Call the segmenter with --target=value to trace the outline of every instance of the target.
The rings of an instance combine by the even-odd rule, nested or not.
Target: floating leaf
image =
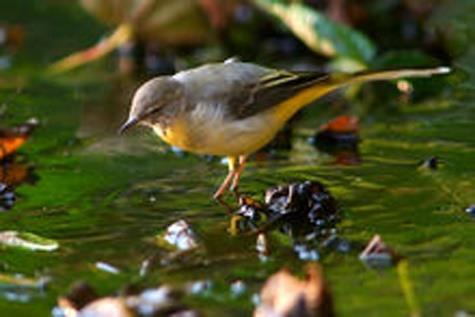
[[[33,172],[33,168],[23,163],[19,163],[14,161],[8,161],[0,163],[0,183],[10,186],[16,186],[22,183],[27,182],[33,182],[37,179]]]
[[[0,244],[9,247],[20,248],[27,249],[33,251],[45,251],[50,252],[58,249],[59,245],[56,241],[39,236],[35,234],[26,232],[8,231],[0,232]]]
[[[25,277],[20,274],[11,275],[5,274],[0,273],[0,287],[5,288],[11,287],[15,288],[35,288],[42,289],[49,283],[50,279],[49,277],[31,278]]]
[[[345,115],[341,115],[324,124],[320,127],[320,131],[327,131],[335,133],[348,133],[352,132],[354,133],[358,132],[359,128],[359,123],[358,125],[359,119],[354,116]]]
[[[368,63],[375,54],[375,46],[365,35],[347,26],[335,23],[323,14],[301,3],[295,2],[288,3],[282,0],[254,0],[256,4],[267,12],[277,17],[298,37],[310,48],[316,52],[329,57],[346,57],[360,62],[364,64]]]
[[[375,235],[370,241],[364,250],[360,253],[359,258],[366,266],[370,268],[379,269],[389,267],[397,263],[401,258],[394,250],[385,244],[385,243],[379,235]]]
[[[23,124],[9,129],[0,128],[0,160],[14,153],[19,147],[25,143],[28,137],[34,129],[38,124],[38,119],[32,118]]]

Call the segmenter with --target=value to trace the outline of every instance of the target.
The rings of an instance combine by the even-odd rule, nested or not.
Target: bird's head
[[[165,76],[163,77],[159,77],[149,80],[138,88],[133,97],[128,119],[122,126],[118,132],[121,134],[138,124],[153,125],[174,114],[184,98],[184,93],[182,85],[177,81],[170,77]]]

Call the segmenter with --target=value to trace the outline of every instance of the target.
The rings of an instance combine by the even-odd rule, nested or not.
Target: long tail
[[[450,73],[451,69],[448,67],[436,67],[438,68],[418,69],[404,69],[398,70],[378,71],[374,71],[362,72],[340,78],[333,79],[335,84],[336,89],[350,84],[361,83],[372,81],[390,80],[394,79],[414,77],[429,77],[433,75]]]
[[[438,68],[418,69],[407,69],[380,71],[367,71],[354,74],[344,74],[325,77],[313,76],[307,73],[308,79],[308,84],[297,93],[283,102],[279,106],[279,110],[277,114],[281,121],[284,122],[290,118],[293,114],[303,107],[325,95],[351,84],[355,84],[374,81],[388,80],[411,77],[428,77],[439,74],[448,74],[451,70],[447,67],[436,67]]]

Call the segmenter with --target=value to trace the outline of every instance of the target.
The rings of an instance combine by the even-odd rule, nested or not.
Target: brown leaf
[[[359,258],[364,264],[370,268],[382,268],[391,266],[397,263],[402,257],[399,255],[383,241],[380,235],[374,235],[364,250],[360,253]]]
[[[25,143],[28,137],[36,126],[38,125],[37,119],[31,119],[23,124],[9,129],[5,128],[0,128],[0,160],[12,154],[21,146]]]
[[[301,280],[294,277],[285,269],[282,270],[271,276],[266,282],[261,291],[261,303],[254,312],[254,317],[309,317],[313,316],[326,317],[334,316],[333,301],[327,286],[323,279],[321,268],[314,264],[308,267],[307,276],[305,280]]]
[[[9,186],[16,186],[24,182],[25,182],[35,178],[32,175],[32,168],[24,164],[13,162],[4,163],[6,162],[0,164],[0,183],[3,183]]]
[[[320,131],[326,131],[336,133],[357,133],[359,129],[359,119],[355,116],[343,115],[335,118],[331,120],[325,124],[320,127]]]

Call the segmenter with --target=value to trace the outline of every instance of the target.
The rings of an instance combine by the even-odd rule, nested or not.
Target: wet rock
[[[318,227],[324,227],[338,221],[338,210],[336,201],[325,188],[322,184],[318,182],[307,181],[302,183],[293,183],[287,186],[280,186],[272,188],[266,191],[265,200],[267,207],[271,214],[278,214],[283,216],[288,220],[305,220]]]
[[[242,216],[254,222],[256,222],[260,221],[262,217],[262,213],[265,212],[265,206],[264,206],[259,202],[249,197],[241,196],[239,199],[239,207],[235,214]]]
[[[269,253],[267,242],[264,235],[260,235],[273,228],[277,228],[292,239],[294,251],[300,260],[316,260],[320,258],[320,242],[336,234],[336,226],[340,219],[337,202],[320,182],[307,181],[298,183],[270,188],[266,191],[265,200],[263,204],[247,197],[240,200],[240,205],[231,222],[231,231],[252,232],[258,232],[256,247],[260,258],[264,260]],[[346,248],[342,243],[342,249]]]
[[[0,183],[0,212],[5,211],[6,211],[12,208],[14,204],[16,199],[14,191],[8,186],[6,184]]]
[[[166,233],[162,238],[170,244],[174,246],[179,250],[186,251],[194,249],[199,246],[197,237],[196,235],[187,222],[183,220],[179,220],[168,227]]]
[[[379,235],[375,235],[370,241],[364,250],[360,253],[359,258],[367,267],[375,269],[379,269],[388,267],[396,264],[401,258],[394,250],[387,246]]]
[[[320,268],[315,265],[309,266],[307,276],[305,280],[300,280],[291,275],[286,269],[282,270],[271,276],[262,287],[260,305],[254,310],[254,317],[314,317],[312,316],[327,317],[334,316],[333,302],[331,294],[325,282],[324,282]]]

